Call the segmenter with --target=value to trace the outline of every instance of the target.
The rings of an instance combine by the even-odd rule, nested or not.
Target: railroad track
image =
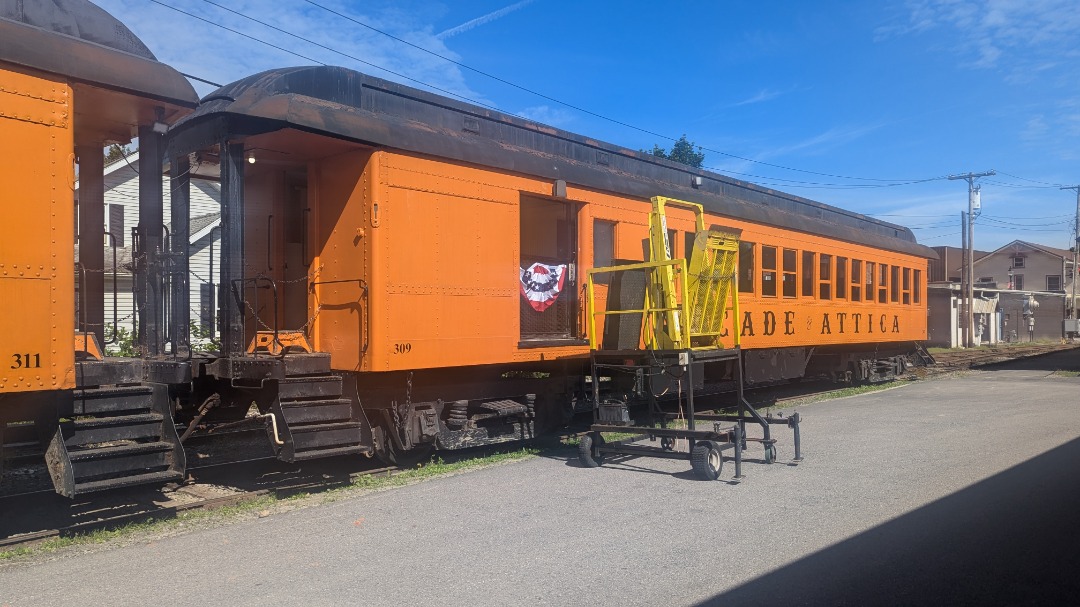
[[[934,355],[938,366],[949,371],[986,365],[1022,358],[1027,358],[1080,347],[1076,344],[1036,344],[1027,346],[1022,345],[1010,346],[993,346],[971,350],[958,350],[941,353]]]

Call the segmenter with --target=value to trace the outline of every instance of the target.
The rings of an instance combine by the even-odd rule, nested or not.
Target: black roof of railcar
[[[122,23],[107,12],[86,0],[0,0],[0,61],[67,77],[77,81],[119,90],[189,108],[195,107],[199,98],[190,83],[173,68],[159,62],[142,41]]]
[[[786,193],[648,155],[336,66],[282,68],[259,73],[225,86],[205,97],[196,112],[178,123],[171,134],[170,154],[185,153],[219,142],[223,136],[252,135],[287,127],[507,170],[641,198],[662,195],[698,202],[715,213],[930,258],[937,256],[930,248],[918,244],[908,228]],[[699,177],[702,184],[692,187],[693,177]]]

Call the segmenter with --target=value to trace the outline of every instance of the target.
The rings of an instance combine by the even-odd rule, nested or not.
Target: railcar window
[[[832,293],[832,256],[828,254],[821,254],[819,266],[819,299],[826,300],[830,300]]]
[[[615,223],[598,219],[593,222],[593,267],[607,267],[613,265],[615,254]],[[598,284],[606,284],[610,282],[611,274],[594,274],[594,282]]]
[[[895,303],[899,302],[899,266],[891,266],[890,285],[891,302]]]
[[[786,298],[793,298],[797,297],[797,261],[798,255],[796,250],[792,249],[783,249],[783,296]]]
[[[903,268],[903,281],[902,304],[911,304],[911,268]]]
[[[814,298],[815,290],[816,254],[808,251],[804,251],[802,263],[803,268],[802,285],[802,296]]]
[[[775,297],[777,294],[776,280],[777,274],[777,248],[773,246],[763,246],[761,250],[762,266],[762,296]]]
[[[874,284],[875,270],[875,263],[867,261],[866,263],[865,280],[865,301],[873,303],[875,298]]]
[[[878,287],[878,299],[879,303],[888,303],[888,292],[887,288],[888,280],[888,264],[879,264]]]
[[[848,258],[844,257],[837,257],[836,274],[836,280],[835,284],[836,290],[836,297],[839,299],[846,299],[847,295],[847,289],[848,277],[847,270]]]
[[[915,304],[921,303],[921,296],[922,274],[921,270],[916,269],[914,272],[913,297],[913,300]]]
[[[862,261],[854,259],[851,262],[851,301],[856,302],[861,301],[861,282],[863,279]]]
[[[739,292],[750,293],[754,293],[754,284],[755,264],[754,260],[755,244],[750,242],[741,241],[739,255]]]
[[[678,258],[678,247],[676,246],[677,238],[677,230],[673,229],[667,229],[667,242],[669,258],[674,259]]]
[[[689,267],[689,263],[692,258],[692,254],[694,247],[694,243],[696,236],[696,234],[692,232],[683,232],[684,255]]]

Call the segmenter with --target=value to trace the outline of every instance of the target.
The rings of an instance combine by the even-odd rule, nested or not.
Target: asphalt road
[[[726,464],[720,482],[697,481],[682,460],[635,459],[587,470],[564,457],[539,458],[146,543],[0,568],[0,605],[301,605],[878,605],[955,605],[1080,604],[1080,379],[1048,376],[1053,368],[1080,368],[1080,350],[1015,369],[974,372],[964,377],[917,382],[901,388],[802,407],[805,463],[791,467],[791,433],[781,426],[779,464],[747,463],[742,484],[728,484],[734,467]]]

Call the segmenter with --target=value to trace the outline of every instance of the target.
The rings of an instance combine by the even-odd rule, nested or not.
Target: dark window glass
[[[740,242],[739,263],[739,292],[751,293],[754,292],[754,243],[744,241]]]
[[[670,259],[674,259],[678,258],[677,251],[679,250],[676,245],[677,235],[677,231],[674,229],[667,229],[667,242],[669,257]]]
[[[793,298],[797,297],[797,267],[798,255],[796,250],[792,249],[783,249],[783,296],[786,298]]]
[[[865,280],[865,289],[866,301],[873,303],[875,296],[874,287],[875,263],[867,261],[866,263]]]
[[[903,284],[902,303],[907,304],[911,303],[911,268],[903,268]]]
[[[838,257],[837,260],[835,287],[836,287],[836,297],[839,299],[845,299],[847,296],[847,286],[848,280],[847,267],[848,259],[845,257]]]
[[[696,237],[695,233],[690,232],[686,232],[683,234],[684,250],[685,258],[687,261],[689,267],[689,263],[692,258],[692,254],[694,247],[694,242]]]
[[[777,270],[777,248],[772,246],[763,246],[761,250],[762,264],[762,295],[771,297],[775,297],[777,293]]]
[[[819,270],[819,299],[826,300],[830,300],[832,293],[832,256],[828,254],[821,254],[818,266]]]
[[[915,304],[919,304],[921,301],[921,290],[922,272],[916,269],[914,272],[913,295],[913,300]]]
[[[815,280],[816,262],[815,260],[816,254],[808,251],[804,251],[802,264],[803,268],[802,285],[803,283],[802,295],[805,297],[814,297],[815,289],[814,290]]]
[[[888,292],[887,288],[888,280],[888,270],[889,266],[886,264],[879,264],[878,289],[878,299],[879,303],[888,303]]]
[[[863,277],[862,261],[853,259],[851,262],[851,301],[856,302],[861,301],[861,288]]]
[[[891,269],[890,284],[891,288],[890,293],[892,303],[899,303],[899,291],[900,281],[899,266],[892,266]]]
[[[615,230],[615,223],[601,220],[594,220],[593,229],[593,267],[608,267],[613,264],[614,256]],[[611,276],[608,272],[594,275],[594,282],[600,284],[609,284]]]

